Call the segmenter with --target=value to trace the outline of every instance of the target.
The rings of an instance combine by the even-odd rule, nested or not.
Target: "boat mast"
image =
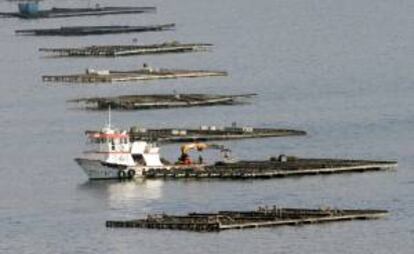
[[[109,104],[108,109],[108,127],[110,130],[111,126],[111,107]]]

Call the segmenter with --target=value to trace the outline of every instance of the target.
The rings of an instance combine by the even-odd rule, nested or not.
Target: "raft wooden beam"
[[[26,19],[52,18],[76,17],[87,16],[115,15],[116,14],[131,14],[148,13],[152,13],[156,12],[156,7],[134,7],[130,6],[116,7],[100,7],[98,6],[94,8],[53,8],[45,10],[40,10],[28,12],[0,12],[0,17],[14,17]]]
[[[158,25],[138,26],[82,26],[66,27],[47,29],[36,29],[16,30],[15,33],[22,35],[49,36],[72,36],[93,35],[110,34],[123,33],[144,32],[173,30],[176,24],[171,24]]]
[[[224,95],[196,94],[155,94],[153,95],[129,95],[110,97],[81,98],[68,101],[69,102],[82,104],[85,108],[90,109],[107,110],[109,106],[113,109],[132,110],[156,109],[163,108],[190,107],[199,106],[229,105],[242,104],[247,103],[241,99],[245,98],[249,98],[257,94]]]
[[[255,161],[216,162],[214,165],[190,165],[187,167],[178,167],[171,169],[152,169],[148,170],[143,173],[144,177],[149,178],[168,178],[172,179],[185,178],[216,178],[239,179],[287,177],[323,174],[362,172],[372,171],[389,170],[395,169],[398,164],[394,161],[379,161],[357,160],[329,159],[312,159],[292,157],[287,157],[284,160],[275,158],[269,160]]]
[[[192,70],[184,70],[162,69],[142,68],[142,69],[127,71],[119,71],[111,70],[97,71],[89,69],[84,74],[62,75],[45,75],[41,77],[44,82],[55,82],[78,83],[106,83],[117,82],[134,81],[149,80],[164,79],[187,78],[205,77],[214,76],[227,76],[227,72],[221,71]]]
[[[259,207],[256,211],[222,211],[215,213],[191,213],[181,216],[162,214],[157,214],[149,215],[144,219],[122,221],[106,220],[106,227],[115,228],[135,228],[158,229],[181,230],[204,232],[213,232],[232,229],[240,229],[264,227],[273,227],[287,225],[299,225],[351,220],[379,219],[388,215],[388,211],[367,209],[363,210],[335,209],[328,208],[322,209],[281,208],[274,206],[271,208],[263,208]]]
[[[152,54],[175,53],[195,52],[202,51],[206,51],[213,45],[206,43],[189,43],[169,42],[160,44],[144,45],[107,45],[93,46],[77,48],[40,48],[39,51],[53,54],[60,57],[111,57],[124,56],[137,55]]]

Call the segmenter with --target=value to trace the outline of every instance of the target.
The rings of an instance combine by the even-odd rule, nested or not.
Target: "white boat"
[[[141,176],[145,170],[152,169],[169,168],[169,166],[164,165],[161,161],[159,153],[159,147],[153,144],[142,141],[136,141],[131,143],[129,136],[125,131],[120,131],[109,126],[96,133],[88,134],[90,149],[84,152],[82,157],[75,159],[91,180],[98,179],[115,179],[132,178]]]
[[[122,179],[138,177],[142,177],[145,171],[151,169],[170,169],[172,165],[164,165],[161,161],[159,151],[159,147],[154,144],[143,141],[137,141],[131,142],[129,136],[126,131],[121,131],[111,127],[110,120],[110,110],[109,113],[109,119],[107,127],[103,128],[98,132],[91,133],[87,133],[89,149],[83,152],[83,156],[74,159],[88,176],[90,180],[107,179]]]

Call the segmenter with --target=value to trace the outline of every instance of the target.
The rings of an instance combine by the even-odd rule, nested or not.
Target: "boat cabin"
[[[121,132],[108,128],[103,128],[100,132],[88,133],[88,146],[92,146],[92,150],[102,152],[130,152],[131,148],[130,140],[129,139],[129,135],[125,132],[127,131]]]
[[[109,128],[104,128],[98,132],[88,133],[88,144],[91,148],[87,153],[101,154],[106,156],[106,161],[115,164],[131,166],[164,166],[160,160],[159,149],[155,144],[148,143],[144,141],[140,141],[130,142],[130,138],[126,131],[120,131]]]

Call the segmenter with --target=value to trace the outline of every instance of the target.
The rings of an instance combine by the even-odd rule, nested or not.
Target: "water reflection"
[[[113,209],[121,209],[133,203],[140,203],[144,205],[156,200],[162,199],[163,181],[159,180],[153,180],[135,179],[137,180],[125,181],[120,181],[116,180],[112,181],[97,181],[93,182],[89,181],[83,184],[79,185],[79,189],[87,192],[97,199],[107,200],[109,207]]]

